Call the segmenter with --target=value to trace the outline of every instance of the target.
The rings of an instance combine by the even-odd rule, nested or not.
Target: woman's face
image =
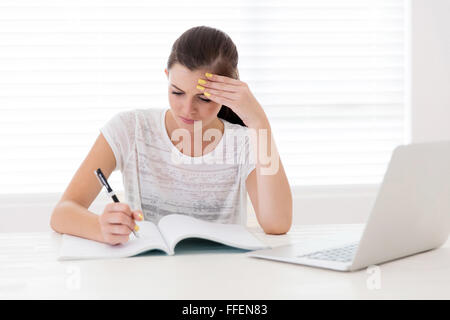
[[[191,71],[179,63],[175,63],[171,68],[169,73],[168,69],[164,69],[169,81],[168,91],[171,110],[174,119],[178,127],[187,129],[192,132],[194,128],[194,120],[201,120],[203,128],[207,127],[217,119],[217,115],[220,110],[221,105],[210,100],[196,87],[198,84],[198,79],[206,79],[204,74],[211,70],[201,70]]]

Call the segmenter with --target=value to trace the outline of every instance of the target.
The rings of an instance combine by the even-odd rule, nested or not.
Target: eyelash
[[[204,102],[208,103],[212,100],[207,100],[200,98],[198,98]],[[173,94],[177,95],[181,95],[184,93],[176,92],[172,92]]]

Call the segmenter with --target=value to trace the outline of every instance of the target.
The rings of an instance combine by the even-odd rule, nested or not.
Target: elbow
[[[288,212],[290,213],[285,214],[283,219],[279,219],[275,222],[269,223],[262,225],[262,228],[265,233],[271,235],[282,235],[288,233],[292,225],[292,212]]]
[[[62,233],[59,222],[61,213],[60,208],[60,203],[58,203],[54,208],[51,215],[50,219],[49,224],[52,230],[58,233]]]
[[[281,226],[272,226],[263,228],[263,230],[266,234],[271,235],[281,235],[285,234],[290,230],[291,226],[292,225],[283,225]]]
[[[280,211],[278,209],[278,213],[274,220],[269,221],[262,226],[263,230],[266,234],[275,235],[279,235],[286,234],[290,229],[292,225],[293,215],[292,197],[290,201],[286,201],[287,205]]]

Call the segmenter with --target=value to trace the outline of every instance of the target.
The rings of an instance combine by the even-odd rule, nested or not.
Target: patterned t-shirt
[[[245,181],[255,166],[248,128],[220,119],[224,125],[224,133],[214,150],[199,157],[192,157],[185,155],[177,149],[169,138],[165,124],[165,116],[168,109],[137,109],[121,112],[112,117],[100,130],[112,149],[116,160],[116,170],[121,170],[126,200],[132,210],[142,210],[145,219],[157,223],[163,216],[174,213],[186,215],[213,222],[246,224],[247,195]]]

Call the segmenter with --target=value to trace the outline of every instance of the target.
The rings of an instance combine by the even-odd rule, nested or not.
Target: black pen
[[[100,168],[98,168],[94,173],[103,186],[106,188],[107,193],[113,200],[113,201],[117,203],[120,202],[115,193],[110,186],[106,178],[102,172]],[[138,239],[139,237],[138,233],[134,230],[132,230],[133,233]]]

